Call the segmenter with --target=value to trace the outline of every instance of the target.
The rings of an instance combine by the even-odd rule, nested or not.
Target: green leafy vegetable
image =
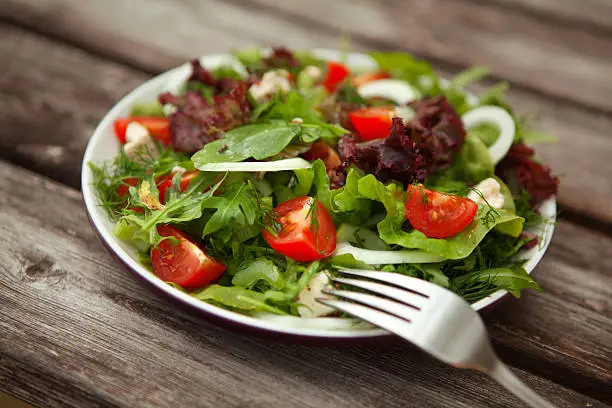
[[[489,177],[493,176],[494,172],[494,165],[487,147],[480,138],[472,134],[468,133],[466,140],[451,166],[444,172],[444,176],[451,179],[463,181],[468,183],[475,184]]]
[[[443,239],[429,238],[417,230],[406,231],[403,227],[404,221],[404,191],[399,189],[397,185],[391,184],[386,186],[371,175],[367,175],[359,181],[359,192],[363,197],[380,202],[384,205],[387,213],[385,219],[378,224],[378,229],[381,239],[390,245],[399,245],[406,248],[419,249],[436,254],[448,259],[459,259],[467,257],[478,245],[487,233],[497,225],[505,223],[512,223],[520,227],[523,222],[522,218],[502,210],[497,210],[496,214],[491,214],[490,209],[484,206],[480,206],[477,215],[469,226],[459,233],[451,237]]]
[[[244,265],[236,271],[232,281],[233,285],[251,289],[259,283],[263,282],[266,283],[269,288],[282,289],[284,285],[284,277],[280,272],[278,267],[272,260],[262,257],[260,257]]]
[[[527,289],[542,290],[539,286],[527,273],[523,267],[514,267],[512,268],[502,268],[486,269],[455,278],[451,279],[451,287],[465,298],[469,300],[476,300],[483,297],[483,290],[489,294],[499,289],[504,289],[511,293],[515,297],[519,298],[522,290]],[[477,296],[473,296],[476,292]]]

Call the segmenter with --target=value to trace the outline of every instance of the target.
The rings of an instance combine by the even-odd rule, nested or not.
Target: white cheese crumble
[[[310,65],[303,69],[303,72],[316,82],[322,78],[322,72],[320,68],[316,66]]]
[[[498,209],[502,208],[504,204],[504,196],[501,192],[501,185],[495,178],[488,178],[479,183],[473,188],[478,191],[470,191],[467,197],[478,204],[485,204],[485,200],[491,206]],[[482,195],[478,194],[479,191]]]
[[[296,301],[302,305],[298,307],[298,311],[301,317],[310,318],[323,316],[334,312],[334,309],[316,301],[317,298],[325,296],[323,289],[330,284],[330,278],[327,271],[322,271],[313,276],[313,277],[305,289],[301,292],[296,300]]]
[[[156,159],[159,155],[159,152],[155,143],[151,137],[148,130],[138,122],[130,122],[126,129],[126,143],[123,148],[126,155],[134,161],[142,161],[142,156],[147,157],[151,156]]]
[[[303,124],[304,122],[304,120],[303,119],[299,117],[296,117],[291,120],[292,125],[293,124]]]
[[[280,91],[285,93],[291,90],[291,84],[288,78],[288,72],[284,70],[267,71],[258,83],[252,85],[249,90],[250,94],[256,101],[260,102],[274,95]]]

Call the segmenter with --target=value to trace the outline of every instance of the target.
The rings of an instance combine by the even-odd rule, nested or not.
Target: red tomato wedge
[[[365,108],[350,112],[351,123],[361,138],[366,141],[385,138],[389,136],[394,112],[392,107],[381,106],[379,107],[373,107]]]
[[[392,77],[388,72],[379,71],[377,72],[371,72],[358,75],[354,76],[351,80],[354,86],[359,87],[367,83],[377,80],[384,79],[388,79]]]
[[[328,172],[336,169],[341,165],[341,161],[337,152],[325,142],[317,142],[312,145],[310,150],[303,155],[306,160],[313,161],[320,159],[323,161]]]
[[[124,179],[117,189],[117,193],[120,197],[124,197],[128,192],[130,186],[134,186],[135,187],[139,185],[140,179],[134,177],[130,177]]]
[[[208,256],[200,246],[196,243],[185,233],[169,225],[159,225],[157,229],[159,234],[164,237],[175,237],[179,242],[167,238],[151,249],[151,260],[154,273],[164,281],[175,283],[186,289],[195,289],[209,284],[215,281],[226,269],[225,265]]]
[[[478,207],[476,203],[469,199],[430,190],[421,185],[410,185],[407,191],[407,200],[405,206],[405,216],[415,229],[423,233],[428,237],[435,238],[444,238],[452,236],[458,233],[467,227],[475,217]]]
[[[172,185],[172,180],[175,173],[173,173],[159,179],[156,183],[159,191],[159,197],[161,204],[165,203],[166,192]],[[198,171],[192,171],[188,172],[184,172],[181,176],[180,185],[180,191],[182,192],[186,191],[190,183],[199,173]]]
[[[317,200],[315,210],[311,208],[315,201],[312,197],[302,196],[282,203],[273,210],[274,224],[279,226],[279,231],[275,234],[266,229],[263,230],[263,237],[273,249],[297,261],[308,262],[324,258],[330,256],[336,248],[336,230],[330,215],[326,209]]]
[[[332,61],[327,61],[327,71],[325,80],[323,82],[324,87],[326,88],[329,93],[334,92],[339,84],[341,84],[350,74],[350,70],[344,65],[338,62]]]
[[[114,121],[114,128],[116,136],[121,144],[126,144],[126,130],[130,122],[138,122],[147,129],[152,137],[167,145],[171,144],[170,126],[170,122],[168,118],[161,117],[133,116],[135,117],[120,118]]]

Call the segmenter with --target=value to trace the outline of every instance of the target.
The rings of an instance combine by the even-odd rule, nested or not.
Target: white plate
[[[189,64],[185,64],[149,80],[131,92],[122,99],[110,110],[97,127],[89,142],[84,156],[82,170],[82,190],[85,203],[92,225],[107,248],[118,257],[120,261],[147,282],[169,296],[224,323],[254,332],[271,332],[277,336],[284,336],[321,343],[355,343],[349,340],[363,340],[390,335],[386,331],[362,324],[352,319],[336,318],[321,318],[307,319],[278,316],[253,317],[226,310],[194,298],[172,287],[157,277],[138,262],[135,248],[128,243],[119,240],[112,233],[113,225],[106,213],[98,204],[97,198],[92,186],[93,175],[87,163],[91,162],[98,163],[111,160],[118,154],[120,147],[113,130],[113,122],[116,118],[129,115],[132,106],[136,103],[149,102],[153,100],[170,85],[182,81],[189,70]],[[546,231],[534,231],[545,237],[538,246],[525,253],[528,260],[525,267],[530,274],[544,254],[551,240],[554,223],[547,223]],[[349,66],[361,69],[376,69],[376,64],[369,56],[358,53],[348,53],[345,61]],[[476,310],[481,311],[493,305],[508,293],[502,289],[471,305]],[[551,199],[542,204],[541,211],[543,216],[554,219],[556,212],[556,201]],[[328,50],[315,50],[316,54],[332,59],[339,59],[341,55],[340,51]],[[200,58],[204,65],[226,59],[228,55],[213,55]]]

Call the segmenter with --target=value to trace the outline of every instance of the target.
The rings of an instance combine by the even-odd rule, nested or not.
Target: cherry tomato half
[[[376,80],[383,79],[388,79],[392,77],[388,72],[380,71],[377,72],[371,72],[358,75],[354,76],[351,80],[354,86],[359,87],[365,84]]]
[[[392,107],[381,106],[379,107],[372,107],[364,108],[350,112],[351,123],[361,138],[366,141],[385,138],[389,136],[394,112]]]
[[[471,222],[475,216],[478,208],[477,204],[469,199],[430,190],[421,185],[410,185],[407,191],[407,200],[405,206],[405,216],[414,228],[429,237],[436,238],[445,238],[456,234],[466,228]]]
[[[172,186],[172,180],[175,173],[173,173],[159,179],[156,183],[159,191],[159,198],[161,203],[164,204],[165,202],[166,191]],[[181,175],[180,184],[180,191],[184,193],[187,189],[191,181],[198,175],[199,171],[188,171],[190,172],[185,172]]]
[[[187,289],[195,289],[209,284],[216,280],[226,269],[225,265],[208,256],[200,246],[196,243],[185,233],[169,225],[159,225],[157,229],[159,234],[164,237],[175,237],[179,242],[167,238],[151,249],[151,260],[154,273],[164,281],[175,283]]]
[[[273,249],[297,261],[308,262],[324,258],[331,255],[336,247],[336,230],[330,215],[326,209],[317,200],[315,209],[310,208],[314,205],[315,200],[311,197],[303,196],[282,203],[274,209],[271,224],[278,226],[278,230],[275,235],[267,229],[263,229],[263,237]]]
[[[115,134],[121,144],[126,144],[126,131],[130,122],[137,122],[146,128],[152,137],[167,145],[171,143],[170,126],[170,122],[168,118],[151,116],[136,116],[132,117],[122,118],[115,120],[114,125]]]
[[[341,84],[350,74],[350,70],[344,65],[338,62],[332,61],[327,61],[327,71],[325,80],[323,82],[324,87],[326,88],[329,93],[334,92],[339,84]]]

